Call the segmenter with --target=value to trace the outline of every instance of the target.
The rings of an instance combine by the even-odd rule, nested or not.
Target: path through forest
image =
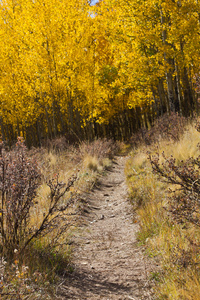
[[[151,290],[148,274],[151,269],[151,263],[148,258],[143,255],[143,249],[139,247],[136,238],[136,234],[138,230],[138,224],[134,222],[132,207],[127,198],[127,188],[125,182],[124,168],[126,157],[117,157],[111,170],[107,172],[106,176],[101,177],[96,187],[88,194],[86,198],[88,205],[84,218],[87,225],[82,227],[75,235],[73,242],[74,248],[74,261],[75,269],[72,275],[63,282],[59,289],[59,296],[63,299],[91,299],[95,300],[100,299],[114,299],[118,300],[133,299],[133,300],[152,299]]]

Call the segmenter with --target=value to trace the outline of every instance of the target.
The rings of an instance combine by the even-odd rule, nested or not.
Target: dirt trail
[[[128,299],[138,300],[147,299],[152,299],[150,294],[151,289],[148,279],[148,270],[150,270],[150,262],[143,256],[142,249],[137,245],[136,236],[138,229],[138,225],[133,222],[133,215],[131,206],[127,198],[127,190],[124,172],[125,157],[120,157],[116,159],[111,171],[108,172],[106,176],[102,177],[96,188],[87,195],[88,208],[89,212],[84,217],[88,224],[74,237],[74,258],[75,270],[71,276],[64,282],[60,288],[60,296],[62,293],[64,299],[108,299],[119,299],[123,300]]]

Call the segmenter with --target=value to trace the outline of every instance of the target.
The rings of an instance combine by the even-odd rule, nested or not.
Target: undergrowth
[[[67,144],[64,138],[48,142],[47,148],[27,150],[21,138],[11,152],[7,151],[1,143],[0,177],[1,201],[0,228],[1,232],[0,249],[1,253],[0,272],[1,279],[0,286],[0,299],[55,299],[58,287],[61,283],[61,279],[73,270],[72,260],[73,254],[70,247],[71,237],[80,223],[80,217],[85,205],[82,201],[82,194],[89,191],[93,187],[101,172],[111,166],[111,160],[119,147],[111,140],[97,140],[91,143],[87,142],[75,147]]]
[[[158,278],[155,290],[156,299],[196,300],[200,299],[200,257],[199,253],[200,245],[200,237],[199,218],[200,214],[199,185],[199,149],[198,145],[200,138],[194,124],[185,126],[185,131],[180,130],[179,137],[174,139],[172,134],[170,139],[159,139],[159,141],[152,143],[148,148],[143,146],[139,147],[133,151],[131,157],[127,162],[126,169],[126,173],[129,190],[130,198],[137,213],[140,223],[140,231],[138,234],[138,240],[147,247],[147,251],[161,266],[159,273],[155,277]]]

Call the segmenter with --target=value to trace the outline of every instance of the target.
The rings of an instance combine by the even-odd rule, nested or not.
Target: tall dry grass
[[[200,245],[200,228],[185,220],[180,222],[173,217],[169,210],[169,197],[173,197],[173,193],[169,193],[169,188],[176,190],[174,186],[163,181],[157,175],[153,174],[151,165],[148,159],[147,150],[151,151],[152,155],[159,152],[161,158],[160,165],[165,161],[161,154],[164,151],[166,158],[172,155],[176,160],[177,165],[180,165],[190,157],[198,157],[200,153],[198,145],[200,140],[200,133],[196,131],[195,124],[187,126],[180,140],[160,140],[148,147],[140,147],[132,152],[131,158],[127,161],[126,170],[127,181],[129,188],[130,198],[137,213],[140,223],[140,231],[138,235],[138,240],[146,246],[150,255],[155,257],[155,259],[161,266],[161,270],[159,274],[151,277],[158,281],[155,289],[156,299],[196,300],[200,299],[200,257],[199,253]]]
[[[60,183],[67,183],[69,178],[74,174],[77,174],[77,180],[67,193],[64,194],[59,200],[59,205],[60,209],[58,223],[53,222],[52,230],[49,230],[48,234],[40,235],[37,239],[33,239],[32,243],[27,247],[23,257],[18,258],[18,250],[14,251],[13,260],[9,266],[3,256],[2,259],[0,269],[2,281],[0,284],[0,293],[1,299],[9,299],[5,297],[26,297],[26,299],[55,299],[56,291],[56,287],[60,282],[61,278],[67,273],[73,271],[73,266],[71,260],[73,254],[70,246],[71,242],[71,238],[80,225],[81,215],[85,205],[82,200],[82,194],[88,192],[94,185],[100,175],[112,164],[111,160],[114,155],[117,148],[111,140],[97,140],[91,143],[83,143],[78,147],[70,146],[66,144],[62,145],[63,140],[59,140],[59,145],[55,141],[52,146],[48,144],[48,148],[33,149],[29,152],[29,156],[34,157],[38,164],[41,174],[41,182],[32,206],[31,205],[29,224],[30,228],[37,229],[48,212],[52,202],[52,196],[48,184],[49,180],[58,178]],[[75,201],[62,213],[63,207],[65,207],[72,197],[75,197]],[[52,213],[50,221],[54,219],[56,215]]]

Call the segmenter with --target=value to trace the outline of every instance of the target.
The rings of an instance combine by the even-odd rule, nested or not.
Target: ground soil
[[[136,300],[149,299],[153,299],[152,292],[152,283],[149,279],[149,275],[152,269],[151,261],[148,257],[144,255],[144,248],[138,245],[137,234],[139,226],[134,215],[132,207],[128,198],[127,187],[125,181],[124,168],[126,157],[117,157],[112,167],[105,176],[101,177],[93,190],[85,196],[85,212],[83,218],[85,224],[76,233],[73,238],[73,254],[74,272],[68,277],[64,279],[58,290],[58,299],[78,299],[82,300],[87,299],[113,299],[120,300],[131,299]]]

